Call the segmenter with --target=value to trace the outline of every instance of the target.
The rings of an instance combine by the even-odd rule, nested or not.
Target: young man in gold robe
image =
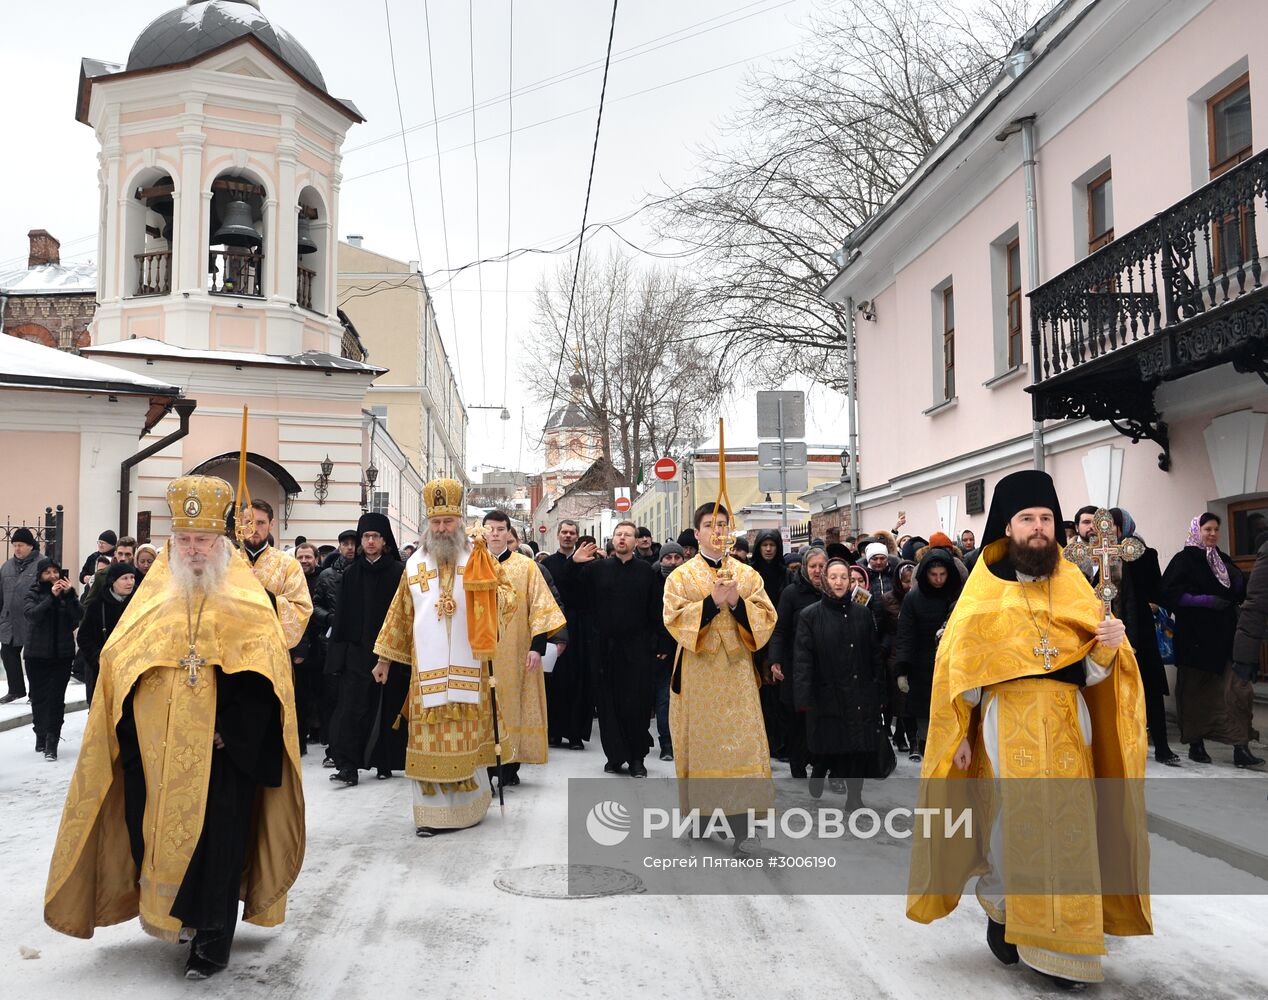
[[[987,946],[1004,965],[1021,961],[1063,988],[1103,980],[1104,935],[1152,934],[1148,889],[1149,853],[1142,791],[1146,746],[1142,687],[1136,661],[1121,621],[1109,617],[1079,569],[1063,558],[1055,536],[1063,522],[1054,484],[1045,472],[1025,471],[1006,476],[996,487],[979,558],[947,625],[937,652],[919,806],[972,817],[971,831],[946,822],[946,815],[914,826],[907,915],[926,924],[954,910],[969,876],[977,874],[976,897],[987,915]]]
[[[305,845],[304,811],[290,660],[280,624],[263,588],[223,532],[233,495],[227,483],[215,477],[187,476],[168,485],[174,532],[102,650],[98,686],[52,856],[45,900],[45,921],[67,935],[90,938],[95,929],[139,916],[144,930],[167,941],[191,941],[185,977],[202,980],[227,966],[241,898],[244,920],[271,927],[284,920],[287,891],[301,867]]]
[[[707,504],[695,510],[694,524],[699,553],[676,569],[665,581],[663,623],[680,648],[671,677],[669,719],[682,812],[699,809],[702,827],[715,812],[726,816],[737,846],[748,836],[750,813],[763,814],[775,804],[769,750],[760,703],[759,677],[753,666],[752,653],[766,645],[772,635],[777,615],[758,572],[726,555],[725,538],[730,530],[730,513],[723,507]]]
[[[253,500],[251,506],[252,532],[243,545],[243,553],[257,578],[264,587],[275,607],[289,649],[294,648],[302,638],[313,611],[313,603],[301,566],[294,557],[277,549],[270,541],[274,517],[271,505],[265,500]]]
[[[548,638],[566,625],[566,620],[535,561],[518,553],[511,541],[510,518],[505,512],[496,509],[486,514],[483,521],[490,553],[498,560],[513,590],[513,606],[505,619],[494,662],[499,708],[506,723],[504,738],[509,737],[514,746],[514,755],[510,760],[504,755],[503,779],[507,786],[519,785],[519,763],[544,764],[548,761],[548,717],[542,660]],[[505,612],[507,598],[500,595],[500,602]]]
[[[485,817],[492,796],[485,770],[496,762],[494,714],[487,667],[498,643],[499,605],[508,613],[515,595],[481,540],[473,547],[463,531],[463,485],[449,478],[427,482],[422,495],[429,523],[415,552],[409,558],[373,649],[378,657],[373,679],[386,685],[392,662],[410,666],[409,692],[401,714],[408,731],[405,775],[412,780],[413,811],[417,836],[425,838],[475,825]],[[514,757],[514,745],[506,730],[500,678],[497,689],[498,731],[503,761]]]

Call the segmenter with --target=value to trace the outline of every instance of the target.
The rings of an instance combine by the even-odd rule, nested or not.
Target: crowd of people
[[[735,819],[773,806],[772,761],[784,762],[813,798],[843,793],[847,810],[863,806],[864,781],[886,778],[903,752],[929,776],[970,767],[975,749],[996,761],[995,715],[1009,706],[996,685],[957,692],[970,707],[946,719],[949,629],[981,608],[986,579],[1019,587],[1043,663],[1011,675],[1090,686],[1105,680],[1124,637],[1136,654],[1120,672],[1137,681],[1156,761],[1176,767],[1163,704],[1168,687],[1160,632],[1173,630],[1178,725],[1191,762],[1210,763],[1206,740],[1232,744],[1236,766],[1255,768],[1252,682],[1268,609],[1268,532],[1256,540],[1259,556],[1249,580],[1219,546],[1221,519],[1209,513],[1194,518],[1187,542],[1162,572],[1156,549],[1114,567],[1113,614],[1070,625],[1087,658],[1045,675],[1061,652],[1052,580],[1085,615],[1101,570],[1096,562],[1056,569],[1056,533],[1091,542],[1097,509],[1088,506],[1063,523],[1048,480],[1022,483],[1047,515],[1032,528],[1021,500],[988,523],[989,574],[973,572],[982,555],[973,532],[906,534],[904,514],[892,530],[846,536],[837,528],[788,553],[778,530],[740,536],[721,505],[703,504],[678,539],[657,543],[647,528],[622,520],[602,546],[571,520],[559,521],[551,554],[520,538],[508,514],[496,508],[468,527],[461,483],[438,479],[424,488],[428,527],[419,541],[400,549],[385,515],[368,513],[325,548],[300,537],[287,552],[277,548],[269,503],[254,501],[234,553],[228,484],[195,475],[170,484],[174,532],[163,550],[105,531],[74,582],[55,559],[39,556],[30,531],[15,530],[0,575],[0,652],[9,682],[5,703],[30,695],[37,751],[56,761],[71,675],[84,682],[91,711],[71,796],[118,795],[126,830],[64,821],[62,838],[99,851],[98,868],[163,861],[179,872],[177,901],[140,898],[143,924],[159,936],[193,938],[186,974],[200,979],[226,966],[237,914],[239,873],[262,851],[271,861],[244,892],[244,919],[266,923],[288,876],[260,818],[267,812],[283,840],[304,837],[298,758],[319,745],[335,789],[355,788],[363,772],[411,779],[414,832],[425,839],[471,827],[553,749],[583,751],[598,738],[605,774],[645,778],[648,753],[674,764],[685,803]],[[179,767],[203,775],[202,800],[216,809],[161,821],[203,831],[183,848],[146,833],[147,792],[167,751],[154,749],[177,700],[196,696],[207,684],[216,695],[195,714],[215,747],[209,762],[192,750]],[[50,877],[48,921],[77,934],[122,907],[72,887],[107,876],[73,866],[59,851]],[[1001,910],[988,910],[992,951],[1008,960]],[[1110,511],[1119,537],[1141,538],[1130,512]],[[1029,585],[1048,580],[1047,606],[1030,607]],[[742,826],[731,826],[736,851],[746,838]]]

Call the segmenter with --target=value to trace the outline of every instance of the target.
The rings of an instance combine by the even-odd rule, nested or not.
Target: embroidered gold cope
[[[698,808],[704,816],[716,809],[729,816],[772,808],[774,800],[769,750],[759,699],[759,681],[750,655],[769,641],[777,616],[757,571],[732,559],[725,560],[745,606],[749,628],[742,627],[726,606],[701,630],[704,600],[710,596],[718,572],[699,554],[673,571],[665,582],[663,622],[680,647],[675,667],[679,690],[670,694],[670,724],[682,809]]]
[[[503,625],[494,662],[498,702],[514,747],[514,756],[503,756],[504,763],[545,764],[548,758],[547,712],[544,673],[541,669],[528,672],[525,665],[533,637],[540,634],[552,635],[565,626],[566,620],[534,560],[513,552],[501,565],[513,590],[513,598],[499,590],[499,607]]]
[[[225,673],[252,671],[268,678],[280,705],[285,756],[281,787],[261,788],[242,881],[243,919],[262,926],[275,926],[284,920],[287,891],[300,870],[305,850],[304,810],[290,661],[279,622],[265,593],[242,556],[234,551],[222,590],[208,597],[190,656],[190,620],[185,598],[171,593],[168,548],[164,547],[102,650],[99,679],[52,855],[45,899],[45,921],[52,927],[71,936],[90,938],[96,928],[138,917],[149,934],[176,941],[182,926],[169,912],[203,827],[215,722],[217,667]],[[132,707],[148,790],[144,813],[145,851],[139,873],[133,860],[124,815],[124,788],[116,730],[127,694],[134,691]]]
[[[267,591],[275,596],[277,604],[277,616],[281,624],[288,649],[293,649],[302,638],[313,609],[312,601],[302,567],[294,557],[269,545],[260,555],[252,566],[254,574]]]

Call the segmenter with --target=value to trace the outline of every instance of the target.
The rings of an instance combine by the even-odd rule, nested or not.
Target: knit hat
[[[689,547],[694,550],[698,550],[698,541],[693,530],[689,529],[684,529],[679,535],[676,540],[677,544],[685,549]]]
[[[870,559],[875,556],[880,555],[888,557],[889,553],[887,548],[882,542],[872,542],[865,547],[865,558]]]
[[[953,548],[953,543],[949,536],[942,532],[935,532],[930,537],[928,543],[932,547],[945,549],[949,551]]]
[[[113,530],[107,529],[99,535],[98,540],[106,542],[113,547],[117,545],[117,535]]]
[[[13,531],[10,537],[10,542],[20,542],[35,547],[37,541],[29,528],[22,526]]]
[[[667,555],[676,555],[680,557],[685,557],[685,553],[681,545],[676,542],[669,541],[662,544],[660,550],[660,556],[662,560]]]
[[[113,563],[107,571],[106,576],[106,581],[108,586],[112,586],[120,577],[131,574],[138,578],[141,575],[136,566],[130,563]]]

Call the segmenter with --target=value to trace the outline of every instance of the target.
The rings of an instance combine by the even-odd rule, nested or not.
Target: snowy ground
[[[42,900],[49,855],[86,715],[68,716],[61,760],[50,764],[34,753],[30,728],[0,733],[0,859],[6,890],[0,898],[1,954],[9,960],[0,995],[27,1000],[62,1000],[69,996],[170,1000],[188,996],[227,998],[494,997],[726,997],[1009,998],[1049,994],[1035,974],[999,965],[984,947],[984,917],[970,897],[952,917],[926,928],[905,920],[902,897],[629,895],[597,899],[540,899],[508,894],[493,885],[498,871],[566,861],[566,777],[597,777],[603,760],[596,746],[584,753],[559,751],[545,768],[523,768],[523,785],[508,790],[508,812],[466,832],[422,842],[413,835],[406,779],[335,789],[313,753],[304,758],[309,833],[306,865],[291,893],[288,920],[276,930],[240,925],[231,970],[204,984],[181,979],[186,949],[150,939],[135,922],[101,930],[88,942],[60,936],[42,924]],[[1264,995],[1263,929],[1268,923],[1268,884],[1260,883],[1258,896],[1154,897],[1155,937],[1110,940],[1106,984],[1091,991],[1104,998],[1236,998]],[[1153,866],[1188,866],[1209,876],[1209,885],[1248,885],[1250,876],[1154,836]],[[648,760],[653,777],[670,775],[672,765]],[[22,961],[19,949],[37,949],[40,957]]]

